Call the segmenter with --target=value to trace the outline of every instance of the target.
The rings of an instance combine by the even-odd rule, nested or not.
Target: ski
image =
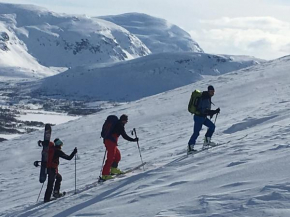
[[[205,148],[203,148],[199,150],[195,151],[192,151],[188,152],[187,150],[187,155],[190,155],[199,153],[213,148],[223,145],[230,143],[230,141],[228,141],[224,143],[217,143],[216,145],[212,146],[208,146]]]
[[[217,143],[217,144],[213,146],[209,146],[205,148],[200,149],[200,150],[188,152],[187,150],[187,155],[197,154],[198,153],[214,148],[219,146],[228,144],[232,142],[232,140],[228,140],[228,141],[221,143]],[[245,135],[235,140],[241,140],[248,136],[248,134]]]
[[[138,169],[142,167],[147,163],[145,162],[133,168],[129,169],[125,171],[124,170],[124,174],[126,174]]]
[[[182,156],[179,157],[165,165],[169,166],[167,165],[172,165],[181,161],[185,159],[189,156],[192,156],[198,153],[214,148],[222,145],[228,144],[233,141],[232,140],[228,140],[228,141],[222,143],[218,143],[214,146],[209,147],[204,149],[196,150],[198,151],[188,152],[186,149],[186,153],[184,156],[183,153],[184,155],[184,150],[181,152],[179,153],[182,154]],[[247,134],[237,139],[234,140],[237,141],[238,141],[243,139],[249,135]]]
[[[48,152],[49,144],[51,136],[51,126],[50,124],[46,124],[45,126],[44,137],[44,141],[38,141],[38,145],[41,147],[42,146],[41,161],[40,173],[39,180],[40,183],[44,183],[46,181],[47,175],[47,164]]]
[[[113,176],[113,178],[108,180],[112,180],[119,177],[124,177],[121,175],[124,175],[134,171],[142,167],[147,163],[145,162],[133,168],[129,169],[125,171],[123,172],[125,173],[115,175],[111,175]],[[98,182],[99,183],[101,183],[106,181],[107,180],[103,180],[100,176]]]

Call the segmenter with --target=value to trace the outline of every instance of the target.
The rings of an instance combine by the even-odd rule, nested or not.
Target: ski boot
[[[60,193],[59,191],[54,191],[53,193],[53,197],[58,198],[64,196],[64,193]]]
[[[99,182],[102,182],[115,178],[111,175],[101,175],[103,176],[99,178]]]
[[[117,175],[124,174],[124,172],[117,168],[113,167],[111,167],[111,175]]]
[[[212,142],[211,141],[211,137],[206,137],[205,136],[203,145],[202,149],[209,149],[207,148],[212,147],[216,146],[216,143]]]
[[[188,154],[193,153],[198,151],[194,149],[194,145],[188,145],[187,152]]]

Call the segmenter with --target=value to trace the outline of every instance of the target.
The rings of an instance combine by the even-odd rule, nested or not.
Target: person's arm
[[[218,108],[214,110],[207,110],[207,116],[210,116],[211,119],[213,116],[213,115],[220,113],[220,108]]]
[[[134,139],[127,135],[123,126],[121,129],[121,134],[124,139],[128,141],[135,142],[133,141],[137,141],[134,137]]]
[[[67,160],[71,160],[77,152],[77,148],[75,148],[71,154],[69,156],[64,153],[63,151],[59,150],[59,154],[58,152],[59,156],[60,157]]]

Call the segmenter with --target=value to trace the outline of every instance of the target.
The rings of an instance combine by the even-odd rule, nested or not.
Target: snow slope
[[[49,95],[55,97],[63,97],[67,98],[80,99],[120,101],[129,101],[156,94],[189,84],[202,79],[204,75],[217,75],[254,65],[259,63],[260,61],[254,58],[239,56],[230,56],[214,55],[202,53],[183,52],[177,53],[166,53],[154,54],[144,57],[120,63],[102,66],[98,64],[78,67],[73,68],[65,72],[52,77],[47,78],[41,81],[40,87],[36,92],[42,95]]]
[[[77,16],[62,14],[51,12],[43,8],[31,5],[10,4],[0,3],[0,13],[1,17],[5,17],[9,16],[9,20],[5,24],[9,30],[15,34],[25,45],[29,54],[36,58],[39,63],[45,66],[64,67],[69,67],[92,63],[114,62],[126,60],[147,55],[152,52],[136,37],[125,29],[110,22],[94,18],[93,19],[86,16]]]
[[[146,14],[136,13],[127,13],[119,15],[103,16],[98,18],[104,19],[123,27],[138,37],[153,53],[168,52],[177,52],[181,51],[194,52],[203,52],[202,48],[191,38],[190,34],[185,31],[179,27],[163,19],[157,18]]]
[[[289,84],[290,56],[282,58],[220,76],[209,76],[205,79],[196,83],[100,112],[53,128],[52,138],[59,137],[65,142],[64,151],[69,154],[77,145],[79,152],[79,158],[76,162],[78,195],[72,193],[61,199],[47,204],[35,204],[41,185],[38,181],[39,170],[33,167],[32,162],[39,159],[41,149],[37,147],[36,141],[42,138],[44,132],[35,132],[1,144],[0,151],[0,192],[0,216],[125,216],[129,217],[154,216],[192,216],[196,217],[207,216],[239,217],[250,216],[281,216],[286,217],[290,215],[290,186],[288,169],[290,162],[290,137]],[[135,126],[139,137],[143,160],[147,162],[146,172],[139,171],[122,178],[106,182],[101,187],[93,184],[97,179],[102,163],[104,148],[99,137],[102,124],[107,115],[112,114],[120,115],[124,113],[129,114],[129,121],[126,126],[127,132]],[[187,142],[192,132],[192,117],[187,111],[187,105],[192,89],[206,89],[208,84],[212,84],[216,90],[213,102],[222,109],[217,119],[214,140],[221,143],[231,139],[230,143],[186,158],[185,153]],[[121,170],[140,164],[140,156],[135,143],[130,143],[120,139],[119,147],[122,153]],[[62,190],[74,192],[75,162],[61,160],[60,171],[63,177]],[[197,142],[202,143],[202,136],[206,133],[204,128]],[[42,199],[45,190],[40,194]],[[195,145],[199,149],[202,145]]]

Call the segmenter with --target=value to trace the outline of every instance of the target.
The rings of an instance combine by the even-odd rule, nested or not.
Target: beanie
[[[63,144],[63,142],[58,138],[57,137],[54,141],[55,146],[62,146]]]
[[[213,90],[214,91],[215,90],[213,86],[211,85],[208,86],[208,91]]]
[[[124,114],[120,116],[120,120],[123,121],[128,121],[128,116]]]

